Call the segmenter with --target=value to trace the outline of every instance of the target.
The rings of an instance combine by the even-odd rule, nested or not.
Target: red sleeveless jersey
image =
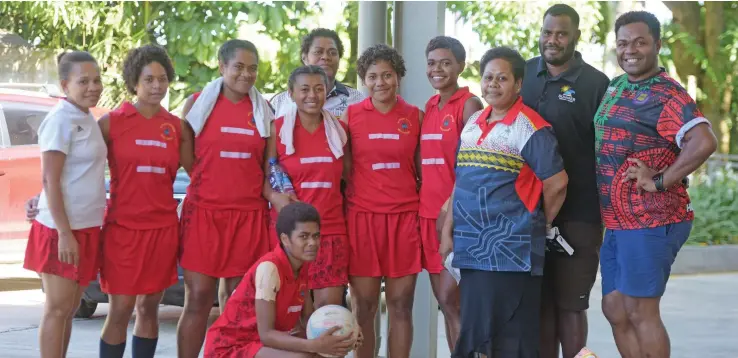
[[[325,129],[325,125],[322,121],[316,132],[310,133],[301,125],[298,115],[294,128],[293,141],[295,152],[291,155],[286,155],[286,147],[277,135],[277,150],[279,163],[290,177],[299,200],[311,204],[319,211],[321,219],[321,235],[346,235],[346,228],[343,207],[343,198],[340,186],[343,169],[343,158],[335,158],[328,145]],[[282,116],[274,122],[278,134],[281,130],[284,120]],[[342,127],[347,130],[345,124],[341,122]]]
[[[145,119],[132,104],[126,101],[121,107],[109,114],[109,131],[108,160],[110,172],[110,196],[107,209],[106,222],[137,230],[155,229],[177,224],[178,220],[176,210],[177,204],[173,197],[173,185],[179,165],[181,132],[181,120],[162,108],[153,118]]]
[[[444,202],[448,199],[452,191],[455,180],[455,169],[456,151],[458,146],[460,134],[463,128],[463,112],[466,101],[475,95],[470,93],[468,87],[458,89],[443,107],[439,110],[440,95],[433,95],[426,104],[420,139],[420,149],[422,165],[423,182],[420,191],[420,204],[419,215],[425,218],[436,219]]]
[[[415,153],[417,148],[420,133],[419,116],[419,109],[407,103],[398,95],[398,101],[390,112],[383,114],[375,109],[370,98],[350,106],[347,110],[349,114],[348,124],[351,141],[352,161],[352,170],[347,189],[347,200],[350,209],[358,211],[381,213],[394,213],[417,211],[419,198],[416,183]]]
[[[255,277],[257,268],[262,262],[269,261],[276,265],[280,279],[280,286],[276,296],[274,328],[279,331],[288,332],[294,328],[302,313],[304,302],[305,294],[309,294],[307,288],[308,278],[306,265],[302,267],[298,276],[295,276],[287,255],[281,247],[276,247],[273,251],[265,255],[260,259],[249,269],[240,285],[236,288],[227,303],[224,312],[213,324],[209,329],[206,340],[205,355],[217,355],[219,350],[225,351],[236,346],[241,346],[260,341],[257,326],[255,307]]]
[[[262,210],[268,206],[262,195],[264,182],[263,164],[266,140],[260,136],[254,120],[252,103],[248,96],[237,103],[233,103],[221,94],[218,99],[200,135],[195,138],[195,160],[193,164],[191,183],[188,188],[187,199],[199,206],[208,209]],[[194,98],[197,99],[200,93],[196,93]]]

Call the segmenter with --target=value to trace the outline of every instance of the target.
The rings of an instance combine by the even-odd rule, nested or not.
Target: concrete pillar
[[[394,25],[393,42],[394,46],[404,58],[407,72],[400,86],[400,95],[408,102],[422,109],[427,101],[435,92],[428,82],[425,70],[426,69],[425,48],[430,39],[436,36],[444,34],[445,22],[445,1],[420,1],[414,2],[394,1]],[[436,358],[437,354],[438,326],[438,304],[432,292],[428,273],[424,271],[418,276],[413,311],[413,324],[414,328],[411,358]]]
[[[358,56],[361,56],[362,52],[373,45],[380,43],[386,43],[387,35],[387,5],[386,1],[359,1],[359,6],[358,47]],[[362,83],[362,79],[358,77],[357,87],[366,94],[367,90]]]

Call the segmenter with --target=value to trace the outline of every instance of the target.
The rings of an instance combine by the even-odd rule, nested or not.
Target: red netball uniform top
[[[458,88],[441,110],[438,106],[441,95],[433,95],[426,104],[420,139],[420,149],[422,164],[423,181],[420,191],[420,204],[419,215],[425,218],[436,219],[444,202],[448,199],[452,191],[455,180],[455,169],[456,151],[458,146],[460,134],[463,127],[463,117],[464,105],[469,98],[474,97],[467,87]]]
[[[191,183],[188,188],[187,199],[199,206],[209,209],[224,209],[255,210],[266,209],[267,204],[262,195],[264,181],[263,164],[266,141],[260,136],[254,120],[252,103],[248,95],[237,103],[233,103],[221,94],[218,99],[202,131],[195,141],[195,159],[193,165]],[[197,99],[200,93],[196,93],[193,98]]]
[[[219,356],[219,351],[227,351],[233,348],[258,344],[253,350],[255,354],[260,345],[255,308],[256,294],[256,284],[255,280],[257,268],[262,262],[269,261],[275,264],[280,280],[279,287],[275,299],[275,312],[274,329],[279,331],[288,332],[294,328],[302,313],[308,280],[307,271],[305,265],[300,271],[299,276],[295,276],[287,255],[281,247],[276,247],[273,251],[265,255],[250,268],[244,277],[243,281],[234,291],[227,303],[224,312],[213,324],[209,329],[206,340],[205,349],[205,356]]]
[[[161,108],[154,117],[147,119],[140,114],[133,104],[125,102],[122,106],[109,114],[109,133],[108,160],[110,171],[110,194],[105,223],[112,223],[128,228],[138,230],[154,229],[177,224],[178,220],[176,210],[177,204],[173,197],[173,185],[179,165],[180,152],[181,124],[180,119]]]
[[[301,124],[298,116],[295,122],[293,140],[295,151],[292,155],[286,155],[286,147],[277,136],[277,150],[279,163],[289,175],[299,200],[311,204],[319,211],[321,219],[321,235],[346,235],[346,228],[343,207],[343,199],[340,186],[343,169],[343,158],[336,158],[329,148],[325,130],[325,125],[322,121],[320,125],[313,133],[308,132]],[[276,132],[280,132],[284,121],[283,116],[275,121]],[[346,125],[342,122],[343,129],[347,130]]]
[[[347,190],[347,201],[350,209],[358,211],[390,214],[412,211],[417,211],[419,198],[416,183],[415,153],[417,148],[420,131],[418,108],[407,103],[398,95],[396,104],[390,112],[384,114],[375,109],[370,98],[348,107],[348,123],[352,154],[352,171]]]

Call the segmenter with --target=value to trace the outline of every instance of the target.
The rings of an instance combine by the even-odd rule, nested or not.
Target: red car
[[[26,239],[31,225],[26,222],[24,206],[27,199],[42,191],[40,151],[38,141],[37,131],[42,121],[48,113],[62,98],[49,95],[45,91],[41,92],[32,90],[44,89],[43,85],[0,84],[0,173],[4,173],[0,178],[0,239]],[[96,119],[105,114],[107,110],[94,108],[92,112]]]

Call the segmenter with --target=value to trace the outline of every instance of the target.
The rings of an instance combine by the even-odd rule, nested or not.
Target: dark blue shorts
[[[615,290],[632,297],[661,297],[664,293],[676,255],[689,236],[692,226],[692,221],[687,221],[653,228],[630,230],[606,230],[604,241],[600,251],[602,286],[603,297]]]

